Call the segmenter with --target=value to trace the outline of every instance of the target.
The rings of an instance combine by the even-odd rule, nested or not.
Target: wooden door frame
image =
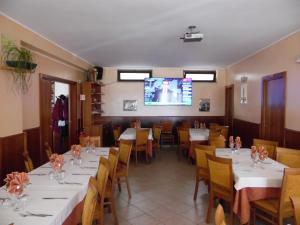
[[[76,88],[76,95],[77,97],[78,86],[77,82],[61,78],[41,73],[39,75],[39,98],[40,107],[39,105],[40,111],[40,132],[43,130],[42,127],[44,125],[42,121],[42,105],[43,100],[41,96],[42,92],[42,86],[41,84],[42,80],[47,80],[53,82],[59,82],[67,84],[71,85],[70,86],[70,98],[71,96],[72,85],[74,89],[75,86]],[[71,128],[75,127],[77,133],[78,127],[77,121],[78,109],[78,102],[77,98],[75,99],[77,100],[72,103],[71,102],[71,97],[69,101],[70,106],[68,107],[71,107],[76,110],[75,115],[76,113],[76,121],[72,121],[74,122],[69,127],[69,134],[72,133],[70,132]],[[44,142],[42,134],[40,133],[40,141],[41,157],[41,161],[44,147]],[[69,108],[69,123],[72,118],[71,117],[71,108]],[[72,142],[71,138],[72,138],[70,134],[69,137],[69,144],[73,143]],[[73,104],[74,104],[74,106],[70,105]]]
[[[232,85],[225,86],[225,112],[224,121],[225,125],[228,125],[225,123],[229,120],[226,119],[228,119],[227,116],[227,103],[228,105],[227,98],[227,92],[226,92],[228,89],[232,89],[232,98],[231,100],[233,105],[232,110],[232,119],[231,124],[227,124],[230,126],[229,128],[233,133],[233,129],[234,123],[233,125],[234,117],[234,84],[230,84]]]
[[[285,120],[286,114],[286,71],[284,71],[282,72],[277,73],[270,75],[264,76],[262,79],[262,85],[261,90],[262,88],[261,101],[261,118],[260,133],[260,137],[263,138],[264,138],[264,133],[265,119],[265,115],[266,101],[265,84],[269,81],[283,78],[284,84],[284,110],[283,123],[284,125],[281,137],[282,137],[282,141],[284,147],[285,145],[285,136],[286,118]]]

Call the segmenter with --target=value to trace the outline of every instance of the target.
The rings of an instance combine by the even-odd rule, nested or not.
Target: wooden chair
[[[214,146],[217,148],[226,148],[226,145],[224,136],[220,135],[218,136],[210,136],[209,139],[209,145]]]
[[[96,147],[101,147],[101,140],[100,136],[89,136],[87,137],[81,137],[79,138],[80,144],[81,146],[86,147],[87,147],[87,142],[86,144],[87,138],[90,138],[90,141],[95,144],[93,145]]]
[[[294,213],[293,207],[291,202],[290,197],[296,196],[300,196],[300,190],[299,186],[300,180],[300,168],[285,168],[284,173],[281,190],[280,198],[276,199],[266,199],[254,201],[251,204],[251,208],[253,213],[254,225],[256,222],[256,217],[258,217],[269,223],[283,225],[283,219],[293,217]]]
[[[276,160],[281,163],[288,166],[288,167],[293,168],[300,168],[300,150],[285,148],[280,147],[276,147]]]
[[[211,212],[214,202],[214,198],[222,199],[230,204],[230,225],[233,225],[234,213],[233,215],[234,193],[233,181],[232,164],[232,160],[230,159],[222,158],[211,155],[207,155],[208,165],[209,169],[210,183],[210,188],[209,201],[206,222],[210,223]]]
[[[220,131],[222,136],[225,138],[225,143],[228,138],[229,126],[220,126],[221,131]]]
[[[197,198],[197,196],[199,184],[200,181],[209,182],[209,174],[207,160],[206,154],[214,155],[215,157],[215,146],[199,145],[195,147],[196,168],[196,182],[194,194],[194,200],[198,199]]]
[[[253,145],[257,147],[258,148],[260,146],[264,146],[265,148],[268,152],[269,157],[273,159],[275,159],[276,153],[276,147],[278,146],[278,142],[276,141],[272,141],[260,139],[253,139]]]
[[[113,129],[114,140],[115,142],[115,146],[119,146],[119,138],[121,134],[121,127],[119,126],[115,126]]]
[[[100,157],[100,158],[97,175],[96,177],[97,181],[98,197],[97,206],[94,215],[94,219],[96,219],[100,225],[104,225],[104,220],[103,222],[104,216],[104,200],[107,183],[109,174],[109,161],[103,157]]]
[[[179,152],[180,150],[179,154],[181,154],[181,152],[185,152],[187,156],[188,154],[188,153],[190,146],[189,136],[189,132],[187,128],[180,128],[178,129],[179,137]]]
[[[217,208],[215,212],[215,225],[226,225],[225,217],[223,208],[221,204],[218,204]]]
[[[122,178],[125,178],[124,182],[125,181],[126,182],[128,193],[129,198],[131,198],[131,194],[129,182],[129,168],[130,158],[132,147],[132,143],[128,143],[124,142],[121,140],[119,150],[119,157],[116,174],[116,179],[117,177],[119,191],[121,191],[121,182],[123,181]]]
[[[300,196],[293,196],[289,198],[291,199],[293,206],[294,210],[294,214],[296,223],[296,225],[300,225]]]
[[[147,151],[148,143],[149,129],[137,129],[136,132],[136,136],[135,147],[134,145],[133,151],[135,151],[135,162],[137,165],[137,156],[138,152],[145,152],[145,156],[147,163],[148,161]]]
[[[190,121],[186,120],[185,120],[181,122],[181,127],[184,128],[191,128],[192,126]]]
[[[46,156],[48,157],[48,160],[50,160],[50,158],[53,153],[53,151],[51,147],[48,142],[45,142],[44,144]]]
[[[162,129],[162,126],[160,125],[155,124],[154,126],[153,124],[153,138],[154,138],[152,143],[152,147],[155,151],[155,152],[159,153],[160,149],[160,141]]]
[[[132,121],[130,124],[130,127],[133,128],[137,128],[137,129],[141,128],[141,121],[139,120],[134,120],[136,121]]]
[[[90,177],[87,193],[85,197],[83,208],[82,217],[82,225],[92,225],[98,197],[97,181],[92,177]]]
[[[115,224],[118,224],[118,220],[116,210],[115,204],[114,193],[116,181],[116,172],[118,163],[119,155],[119,151],[113,148],[110,148],[109,153],[108,162],[109,160],[109,174],[104,197],[105,199],[104,205],[108,205],[109,206],[114,218]]]
[[[23,154],[25,167],[27,172],[29,172],[33,170],[34,168],[33,164],[28,152],[26,151],[24,151]]]

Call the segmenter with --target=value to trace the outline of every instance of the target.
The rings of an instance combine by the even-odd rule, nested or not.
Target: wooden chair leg
[[[116,210],[114,197],[112,197],[111,202],[111,209],[114,219],[115,225],[118,225],[118,219]]]
[[[199,181],[196,177],[196,181],[194,195],[194,201],[196,201],[197,197],[198,189],[199,185]]]
[[[129,182],[128,176],[126,176],[126,182],[128,193],[129,198],[131,198],[131,192]]]
[[[210,223],[211,216],[211,212],[213,205],[214,197],[212,191],[209,195],[209,202],[207,212],[206,223]]]
[[[135,162],[136,160],[135,164],[137,165],[137,151],[135,151]]]
[[[230,207],[230,219],[229,223],[230,225],[234,225],[234,220],[233,205],[235,203],[231,202]]]

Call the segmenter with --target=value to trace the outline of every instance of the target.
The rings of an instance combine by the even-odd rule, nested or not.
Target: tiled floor
[[[132,192],[132,199],[128,198],[127,190],[125,184],[122,185],[122,192],[116,192],[117,211],[120,225],[187,225],[206,224],[205,219],[207,207],[207,187],[202,183],[200,184],[197,202],[193,201],[195,166],[188,163],[184,157],[178,162],[175,149],[167,148],[162,150],[160,155],[154,159],[151,165],[141,161],[136,167],[133,162],[130,166],[130,184]],[[105,224],[108,225],[114,224],[111,214],[105,213]],[[213,224],[213,217],[211,221]]]

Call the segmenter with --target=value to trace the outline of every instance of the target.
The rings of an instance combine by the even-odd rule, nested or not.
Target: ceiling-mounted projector
[[[180,39],[181,39],[185,42],[200,42],[204,37],[203,33],[197,32],[192,31],[197,27],[195,26],[189,26],[188,28],[190,31],[186,33],[185,33],[183,37],[180,37]]]

